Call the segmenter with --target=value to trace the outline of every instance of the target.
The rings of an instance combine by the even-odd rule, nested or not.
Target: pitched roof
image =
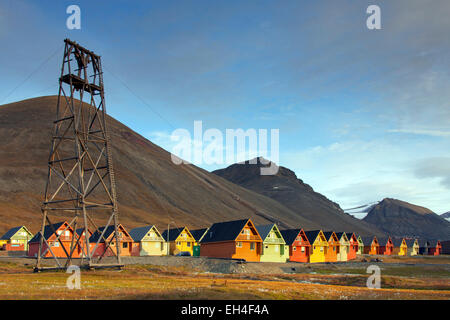
[[[44,229],[44,239],[48,240],[54,233],[52,230],[51,225],[46,225]],[[41,233],[39,232],[28,242],[31,243],[32,243],[40,241]],[[67,222],[64,221],[62,222],[61,222],[53,224],[52,225],[55,230],[57,230],[63,225]]]
[[[421,247],[425,247],[425,245],[430,246],[431,244],[431,242],[429,240],[425,239],[418,239],[419,246]]]
[[[182,227],[180,228],[175,228],[167,230],[166,230],[162,233],[162,237],[163,237],[165,241],[175,241],[185,228],[186,227]],[[169,235],[170,239],[167,238],[167,235]]]
[[[319,234],[321,230],[313,230],[309,231],[305,231],[305,234],[308,240],[311,244],[312,246],[312,244],[315,240]]]
[[[416,239],[405,239],[405,240],[407,247],[412,247],[414,244]]]
[[[133,240],[137,242],[142,240],[146,235],[153,227],[153,225],[149,225],[149,226],[140,227],[136,228],[130,230],[129,233]]]
[[[345,232],[347,236],[348,239],[350,240],[354,234],[355,238],[357,238],[356,234],[353,232]]]
[[[345,233],[346,232],[336,232],[336,235],[339,240],[340,240]],[[348,237],[346,233],[346,235],[348,241]]]
[[[84,228],[77,228],[79,229],[75,229],[77,230],[75,231],[78,236],[82,236],[81,235],[84,230]],[[91,235],[92,235],[92,233],[88,228],[88,234]]]
[[[190,230],[191,235],[192,235],[197,242],[201,240],[205,233],[208,229],[209,228],[204,228],[200,229]]]
[[[400,247],[402,243],[403,239],[404,238],[391,238],[392,241],[394,246],[396,247]]]
[[[295,241],[301,230],[302,229],[285,229],[287,230],[282,230],[280,231],[287,245],[292,245],[294,241]]]
[[[328,232],[324,232],[323,234],[327,240],[328,241],[330,240],[331,236],[333,233],[333,231],[326,231]]]
[[[13,236],[24,226],[17,226],[19,227],[14,227],[8,230],[0,239],[1,240],[10,240],[12,236]]]
[[[262,225],[256,226],[256,228],[262,240],[264,240],[268,235],[275,225],[276,224],[268,224],[266,225]]]
[[[380,237],[378,238],[377,236],[378,242],[380,245],[381,246],[385,246],[390,238],[391,237]],[[392,238],[391,239],[392,241]]]
[[[217,223],[215,223],[211,226],[206,235],[202,238],[202,243],[206,243],[226,241],[234,241],[238,236],[241,231],[249,221],[249,219],[245,219],[241,220],[237,220]]]
[[[100,227],[93,233],[89,239],[89,242],[96,242],[100,239],[99,243],[103,243],[105,239],[109,239],[108,238],[114,231],[114,225],[110,225],[106,230],[103,237],[105,238],[103,239],[102,237],[101,239],[101,234],[105,228],[105,226]],[[122,225],[120,224],[116,227],[121,228],[125,231]]]
[[[362,240],[364,245],[366,246],[370,246],[372,243],[374,239],[374,236],[364,236],[366,237],[361,237]]]

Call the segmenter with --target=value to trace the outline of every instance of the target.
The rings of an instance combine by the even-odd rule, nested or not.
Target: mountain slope
[[[323,229],[339,231],[354,231],[363,234],[381,234],[380,230],[343,212],[339,205],[331,201],[321,194],[314,191],[312,187],[297,178],[294,172],[284,167],[280,166],[277,175],[260,175],[260,168],[268,165],[263,165],[257,158],[257,164],[250,164],[248,160],[244,163],[234,164],[224,169],[213,171],[213,173],[241,186],[271,198],[277,201],[308,220],[315,222]],[[307,229],[307,227],[300,225],[301,228]]]
[[[283,227],[295,227],[299,225],[314,228],[319,226],[273,200],[238,186],[193,165],[176,165],[172,163],[170,153],[152,143],[113,118],[108,117],[107,121],[112,141],[113,164],[115,169],[119,209],[120,214],[119,221],[130,228],[145,224],[155,224],[160,228],[166,228],[169,221],[174,221],[170,227],[187,225],[194,228],[205,227],[214,222],[250,217],[258,224],[277,222]],[[40,226],[42,214],[40,210],[47,174],[47,166],[53,121],[56,115],[56,95],[31,99],[0,106],[0,185],[0,233],[15,225],[26,225],[36,232]],[[104,219],[99,217],[100,224]],[[62,215],[58,220],[66,218]]]
[[[443,214],[440,215],[440,216],[448,221],[450,221],[450,211],[448,212],[447,212]]]
[[[426,208],[395,199],[385,198],[371,210],[363,220],[376,226],[392,236],[407,236],[420,237],[424,238],[446,240],[450,239],[450,223],[443,218]]]

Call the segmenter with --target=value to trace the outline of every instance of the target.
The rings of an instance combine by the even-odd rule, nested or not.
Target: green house
[[[289,249],[276,224],[270,224],[268,225],[264,225],[256,226],[257,230],[263,241],[260,260],[262,262],[286,262],[289,258]]]
[[[208,228],[205,228],[201,229],[191,230],[191,233],[195,240],[195,242],[193,248],[193,256],[200,256],[200,243],[204,236],[207,232],[210,229]]]
[[[356,253],[359,254],[364,254],[364,244],[362,239],[360,235],[358,235],[357,239],[358,245],[358,249]]]
[[[23,250],[28,252],[28,242],[34,235],[24,226],[19,226],[9,229],[0,239],[0,247],[3,247],[8,244],[9,250],[14,250],[14,247],[19,247],[23,244]]]

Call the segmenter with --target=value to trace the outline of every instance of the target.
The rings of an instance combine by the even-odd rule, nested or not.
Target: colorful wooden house
[[[132,256],[162,256],[167,255],[167,246],[166,242],[157,228],[153,224],[148,226],[141,227],[135,228],[130,230],[129,234],[133,240],[133,245],[131,253]]]
[[[193,248],[196,242],[194,238],[187,227],[180,227],[182,228],[177,228],[165,230],[162,235],[165,240],[168,244],[169,250],[169,255],[186,254],[193,255]]]
[[[303,229],[288,229],[286,230],[281,230],[281,233],[286,243],[289,247],[289,261],[294,262],[305,262],[305,263],[309,262],[310,250],[310,244]]]
[[[256,226],[258,232],[262,240],[262,247],[260,261],[263,262],[286,262],[289,258],[289,247],[286,243],[281,233],[276,224],[270,224],[264,225]]]
[[[328,231],[330,232],[324,232],[324,235],[328,242],[328,248],[327,252],[325,256],[325,261],[328,262],[336,262],[338,258],[340,248],[340,244],[339,240],[336,234],[332,231]]]
[[[350,244],[346,234],[345,232],[337,232],[336,235],[338,237],[340,244],[340,250],[338,255],[337,258],[338,261],[348,261],[348,256]]]
[[[414,256],[419,254],[419,243],[417,239],[405,239],[405,242],[407,246],[407,255],[410,256]]]
[[[84,248],[86,248],[85,228],[79,228],[75,230],[77,237],[74,241],[78,241],[77,251],[79,257],[87,257],[88,251]],[[92,235],[92,232],[88,229],[88,235],[89,239]]]
[[[43,245],[41,253],[41,257],[61,257],[65,258],[69,256],[74,232],[72,228],[67,221],[45,226],[44,230]],[[28,256],[37,257],[38,255],[41,238],[41,232],[38,232],[29,242]],[[74,248],[72,256],[74,258],[78,257],[79,248]]]
[[[352,260],[356,259],[356,257],[358,250],[358,241],[356,235],[352,232],[346,232],[347,237],[349,241],[349,250],[347,256],[348,260]]]
[[[392,255],[406,256],[407,254],[408,249],[406,241],[404,238],[392,238],[393,248]]]
[[[431,255],[436,255],[434,256],[440,255],[442,250],[442,246],[439,240],[432,240],[434,241],[430,241],[431,246],[429,248],[428,254]]]
[[[441,241],[441,254],[450,255],[450,240],[445,240],[447,241]]]
[[[419,254],[424,255],[428,255],[429,253],[429,249],[431,245],[430,241],[425,239],[420,239],[418,240],[419,244]]]
[[[309,260],[310,263],[325,262],[325,257],[327,254],[328,246],[328,242],[322,230],[314,230],[310,231],[306,231],[305,234],[308,240],[311,245],[310,259]]]
[[[201,248],[200,243],[202,239],[209,229],[210,228],[204,228],[200,229],[192,230],[190,231],[195,240],[194,246],[193,249],[193,256],[200,256],[200,251]]]
[[[0,249],[10,251],[28,251],[28,242],[33,238],[33,234],[24,226],[18,226],[13,228],[12,228],[5,233],[0,239]]]
[[[362,237],[359,235],[358,234],[357,241],[358,242],[357,255],[365,254],[364,253],[364,243]]]
[[[116,239],[114,229],[114,225],[111,225],[106,228],[103,226],[94,232],[89,239],[90,248],[93,257],[108,256],[116,256],[117,252]],[[133,245],[133,240],[129,234],[123,226],[120,223],[117,227],[118,231],[117,232],[119,243],[120,256],[131,256]],[[101,235],[104,231],[103,238]],[[97,248],[95,250],[96,244]]]
[[[362,237],[362,240],[364,244],[364,254],[376,255],[380,254],[379,251],[379,245],[378,240],[376,236],[372,236],[374,237]]]
[[[250,219],[245,219],[243,220],[239,220],[215,223],[211,226],[201,241],[201,256],[210,257],[234,259],[243,259],[247,261],[260,261],[262,246],[262,240],[256,228]]]
[[[392,241],[391,237],[380,237],[379,239],[378,237],[379,247],[379,254],[387,255],[391,255],[393,253],[394,245]]]

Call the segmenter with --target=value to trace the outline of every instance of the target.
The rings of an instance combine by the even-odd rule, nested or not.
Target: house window
[[[70,236],[70,231],[68,230],[65,231],[65,236],[68,237]]]
[[[305,247],[303,245],[301,248],[301,252],[305,252]]]
[[[181,241],[180,243],[178,240],[177,245],[181,245]]]
[[[187,247],[190,247],[191,245],[191,243],[189,242],[187,242]]]
[[[54,242],[52,246],[55,247],[59,247],[60,245],[61,244],[57,241],[58,242]]]
[[[122,244],[123,248],[127,248],[128,247],[128,243],[126,242],[125,242]]]
[[[296,251],[296,246],[293,246],[293,251]]]
[[[267,250],[269,248],[267,244],[265,247]]]
[[[242,248],[242,242],[236,242],[236,247],[241,248]]]
[[[323,252],[323,249],[325,248],[321,247],[320,246],[320,251]]]
[[[279,251],[279,247],[277,244],[275,247],[275,252],[278,252]]]
[[[252,243],[250,243],[250,250],[254,250],[255,249],[255,245],[252,241]]]

